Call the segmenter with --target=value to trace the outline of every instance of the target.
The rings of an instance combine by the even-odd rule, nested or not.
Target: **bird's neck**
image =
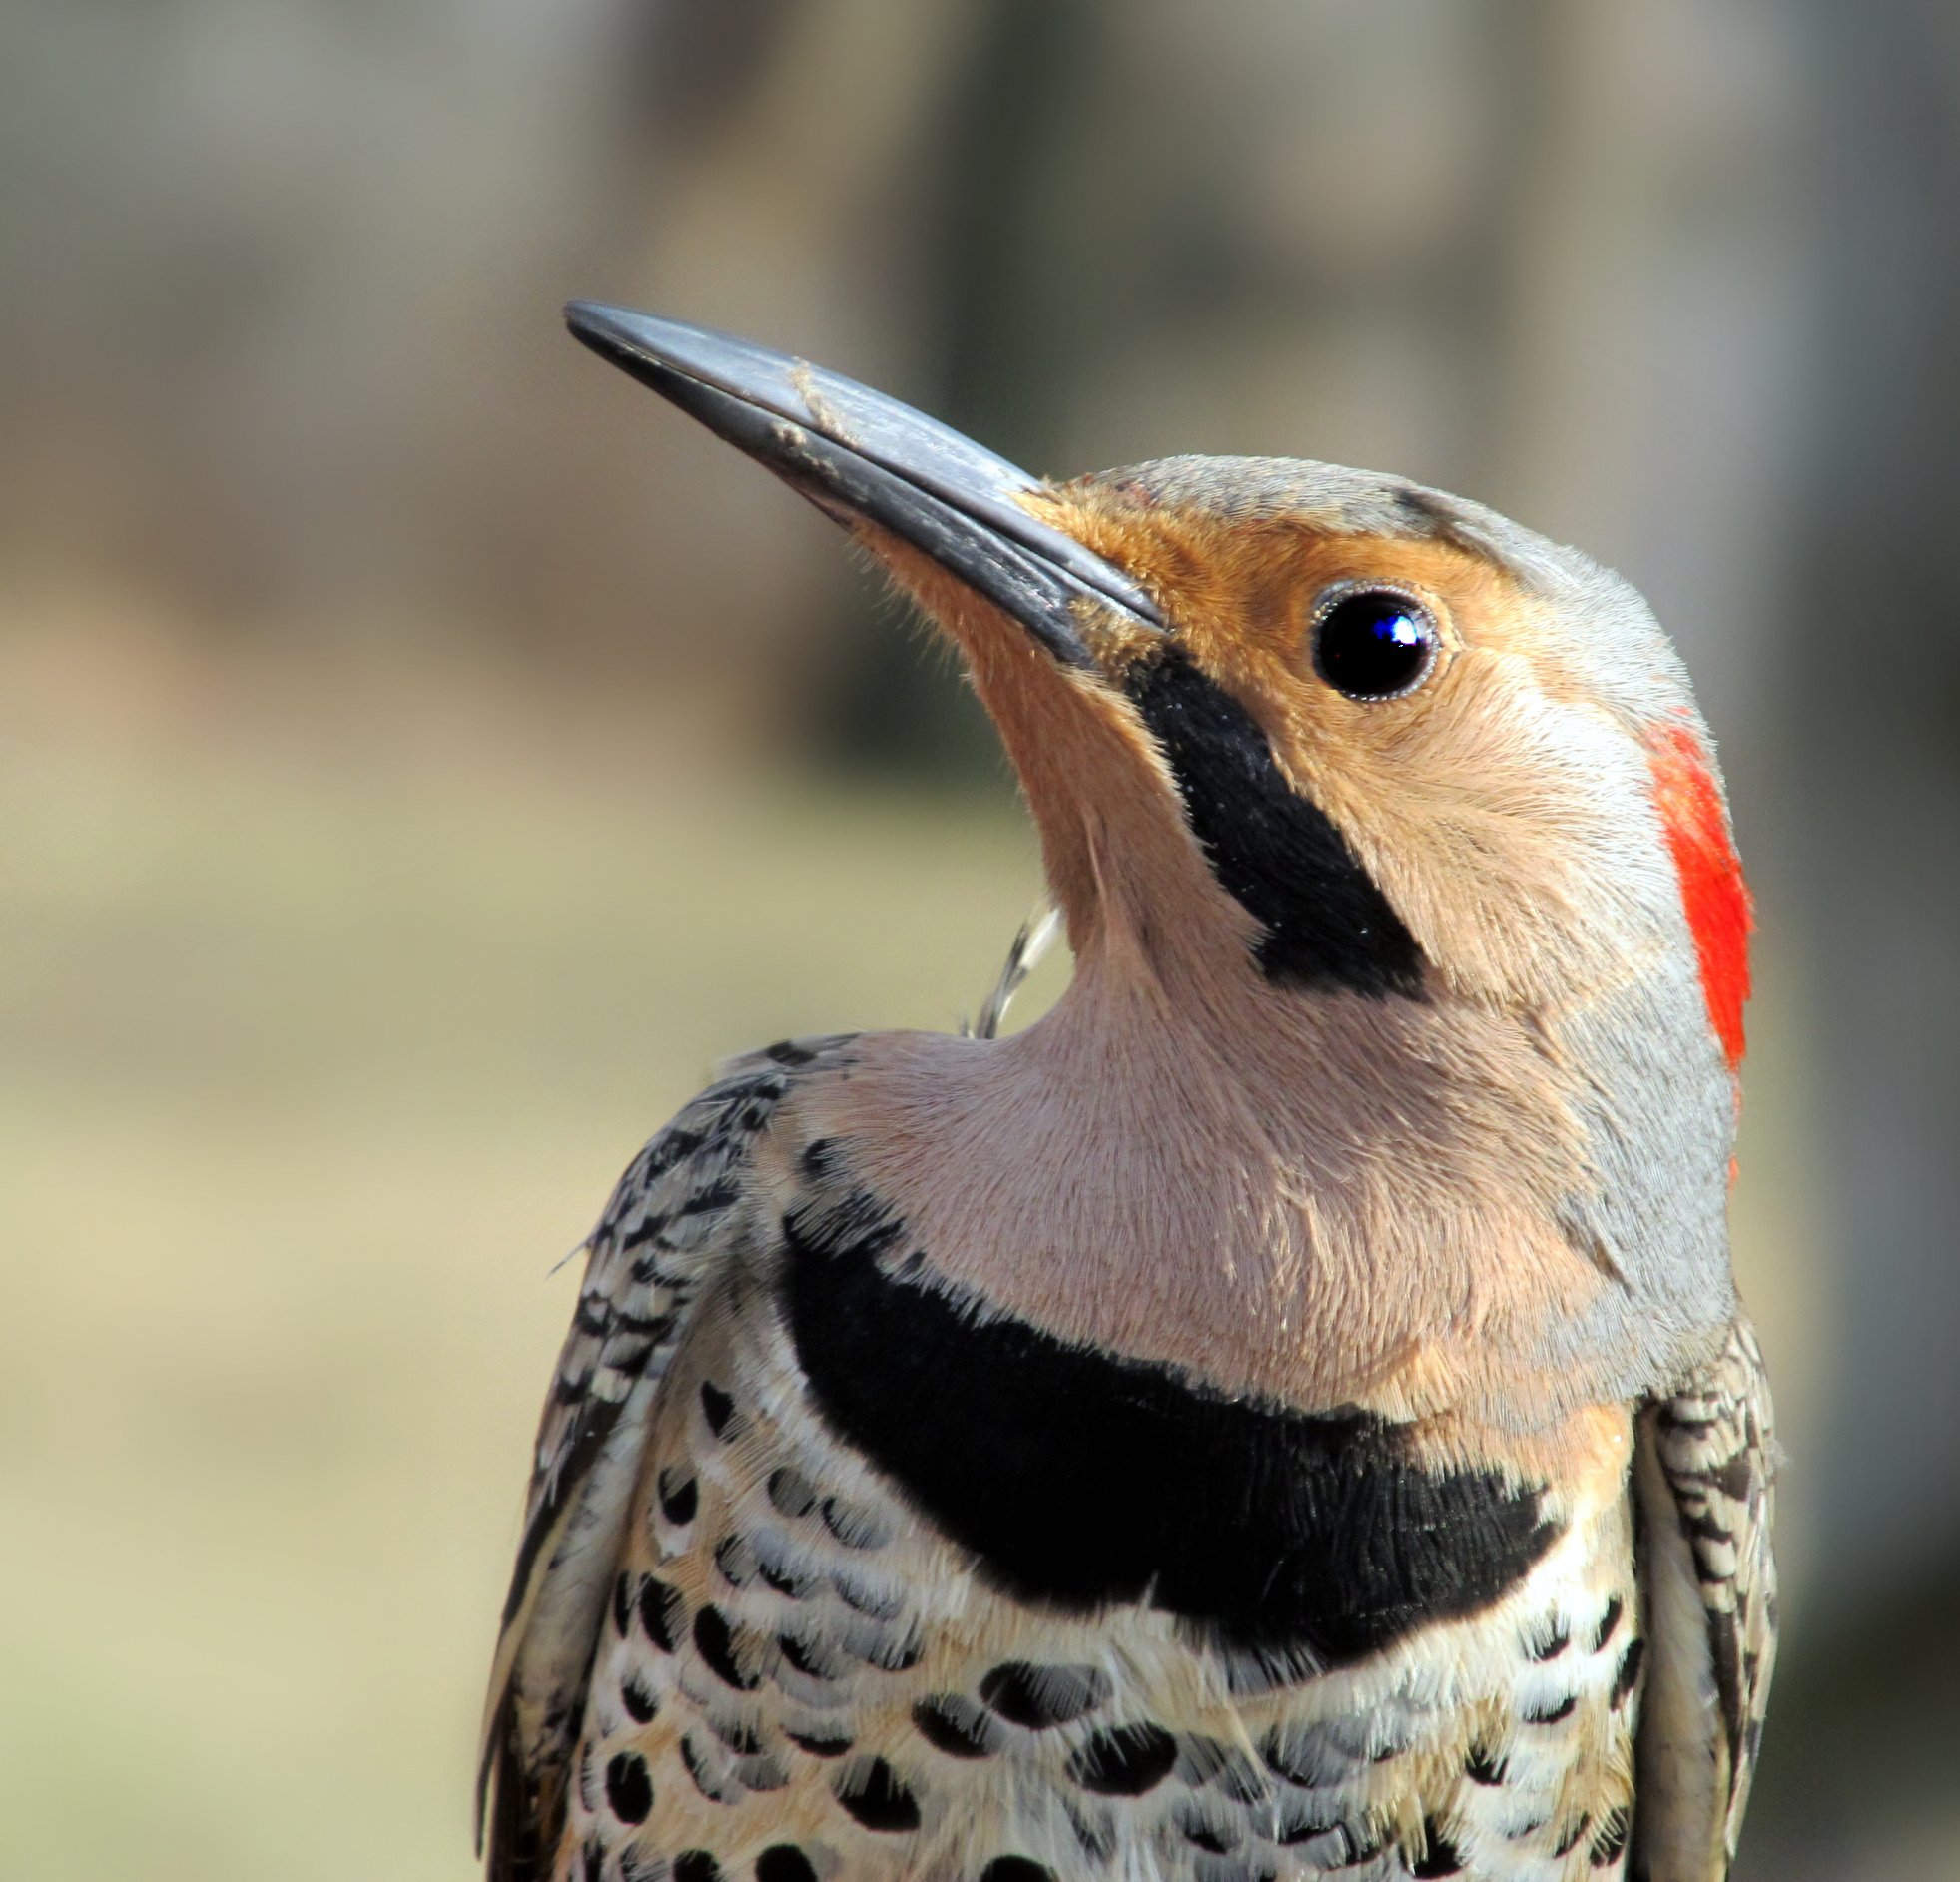
[[[811,1097],[815,1128],[842,1144],[852,1175],[905,1222],[909,1244],[943,1280],[1067,1341],[1181,1368],[1215,1385],[1309,1407],[1357,1403],[1395,1414],[1447,1412],[1479,1404],[1500,1369],[1508,1401],[1531,1376],[1549,1322],[1576,1314],[1603,1280],[1558,1231],[1555,1199],[1576,1181],[1582,1149],[1565,1130],[1544,1064],[1519,1037],[1466,1011],[1353,996],[1282,996],[1251,976],[1198,993],[1090,951],[1058,1007],[1026,1031],[995,1042],[907,1033],[866,1036],[850,1077]]]

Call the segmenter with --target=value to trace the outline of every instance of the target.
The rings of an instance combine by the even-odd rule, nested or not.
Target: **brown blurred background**
[[[1172,450],[1293,452],[1390,468],[1472,493],[1624,569],[1676,633],[1721,740],[1762,918],[1737,1256],[1778,1380],[1785,1432],[1786,1651],[1746,1856],[1746,1877],[1888,1882],[1960,1876],[1960,14],[1948,0],[17,0],[0,14],[0,1878],[465,1878],[473,1726],[536,1405],[575,1282],[549,1264],[582,1235],[618,1167],[722,1053],[798,1028],[952,1022],[974,1006],[1037,883],[1031,843],[959,686],[793,498],[563,337],[557,303],[587,293],[735,327],[907,394],[1037,468],[1062,473]]]

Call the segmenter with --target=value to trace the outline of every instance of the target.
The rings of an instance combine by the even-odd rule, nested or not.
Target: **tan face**
[[[1044,516],[1137,578],[1164,608],[1176,649],[1252,715],[1287,782],[1328,817],[1407,927],[1445,987],[1477,999],[1537,1006],[1583,996],[1643,970],[1640,912],[1667,891],[1644,751],[1631,727],[1589,695],[1556,611],[1493,562],[1449,542],[1345,534],[1297,517],[1220,519],[1155,505],[1115,488],[1077,484],[1043,501]],[[1351,698],[1326,676],[1315,652],[1330,607],[1346,595],[1389,591],[1406,599],[1434,636],[1433,654],[1408,692],[1389,698]],[[1153,658],[1153,643],[1086,629],[1111,692],[1120,692],[1135,661]]]

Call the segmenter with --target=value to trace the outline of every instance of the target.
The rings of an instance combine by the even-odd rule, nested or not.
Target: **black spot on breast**
[[[934,1694],[915,1703],[911,1715],[920,1733],[937,1749],[953,1757],[968,1759],[989,1756],[997,1750],[1001,1735],[997,1726],[981,1708],[958,1694]]]
[[[1151,1790],[1168,1775],[1176,1759],[1176,1744],[1170,1733],[1151,1723],[1142,1723],[1095,1733],[1070,1759],[1070,1774],[1083,1788],[1100,1795],[1137,1796]]]
[[[1341,1817],[1337,1814],[1328,1814],[1326,1810],[1282,1799],[1275,1820],[1273,1840],[1283,1847],[1294,1847],[1326,1835],[1341,1827]]]
[[[916,1797],[883,1758],[873,1758],[863,1765],[847,1771],[834,1790],[840,1805],[865,1828],[879,1832],[898,1833],[917,1829],[922,1818]]]
[[[1353,1662],[1430,1622],[1475,1612],[1516,1584],[1560,1533],[1541,1513],[1541,1495],[1491,1471],[1432,1469],[1413,1455],[1409,1430],[1356,1410],[1311,1415],[1198,1388],[1172,1369],[1070,1347],[933,1281],[895,1278],[875,1258],[901,1231],[868,1197],[809,1207],[786,1216],[785,1307],[801,1363],[825,1421],[898,1486],[947,1537],[972,1553],[988,1583],[1020,1600],[1079,1612],[1141,1599],[1209,1628],[1223,1644],[1277,1652],[1302,1648],[1323,1666]],[[860,1540],[842,1505],[823,1506],[840,1541]]]
[[[632,1590],[629,1576],[622,1572],[615,1577],[612,1590],[611,1613],[614,1631],[622,1635],[626,1632],[630,1624],[632,1612]]]
[[[1189,825],[1219,884],[1253,916],[1263,930],[1254,949],[1264,974],[1275,981],[1338,987],[1372,997],[1422,995],[1424,959],[1416,941],[1324,811],[1294,789],[1277,767],[1265,732],[1241,704],[1178,652],[1133,667],[1125,691],[1161,747],[1180,792]]]
[[[731,1586],[740,1589],[754,1579],[757,1571],[756,1558],[747,1540],[739,1534],[731,1533],[717,1544],[713,1553],[713,1560],[723,1579]]]
[[[823,1180],[832,1173],[836,1158],[836,1146],[830,1138],[820,1138],[810,1142],[801,1153],[800,1166],[805,1176],[813,1180]]]
[[[1610,1709],[1620,1710],[1639,1679],[1645,1648],[1644,1637],[1635,1636],[1624,1649],[1611,1691]]]
[[[796,1845],[784,1843],[771,1846],[759,1854],[754,1865],[755,1882],[818,1882],[818,1873],[812,1861]]]
[[[813,1572],[799,1570],[785,1561],[777,1560],[759,1559],[760,1572],[765,1583],[776,1591],[794,1600],[804,1600],[821,1585],[821,1578]]]
[[[1626,1848],[1629,1832],[1629,1816],[1627,1810],[1616,1808],[1605,1819],[1599,1835],[1589,1848],[1588,1857],[1590,1866],[1597,1868],[1607,1867],[1618,1861]]]
[[[887,1672],[906,1672],[918,1664],[923,1655],[923,1641],[916,1631],[881,1627],[875,1630],[857,1629],[854,1638],[847,1639],[847,1648],[864,1663]]]
[[[1086,1665],[1040,1664],[1012,1660],[993,1667],[981,1680],[980,1689],[982,1700],[996,1714],[1029,1730],[1042,1730],[1071,1721],[1109,1699],[1111,1687],[1108,1677],[1095,1667]]]
[[[1615,1595],[1609,1599],[1598,1627],[1593,1648],[1595,1652],[1602,1650],[1607,1644],[1618,1627],[1624,1611],[1624,1604],[1621,1596]]]
[[[887,1621],[896,1620],[905,1609],[904,1597],[895,1590],[878,1587],[843,1571],[834,1571],[831,1577],[831,1584],[842,1601],[856,1612],[874,1620]]]
[[[641,1625],[651,1642],[662,1651],[673,1652],[685,1617],[685,1602],[678,1590],[660,1579],[650,1575],[642,1578],[638,1591],[637,1606]]]
[[[696,1788],[705,1799],[720,1804],[729,1804],[734,1800],[732,1792],[711,1766],[691,1735],[684,1735],[681,1742],[681,1753],[683,1764]]]
[[[758,1674],[745,1670],[737,1658],[734,1634],[727,1617],[714,1605],[706,1605],[696,1614],[693,1630],[694,1643],[703,1660],[722,1682],[738,1690],[753,1690],[760,1682]]]
[[[606,1767],[605,1783],[607,1799],[615,1815],[624,1823],[637,1824],[644,1822],[653,1806],[653,1786],[643,1758],[636,1752],[622,1752],[611,1759]]]
[[[786,1731],[785,1735],[791,1743],[811,1756],[828,1759],[843,1755],[852,1749],[854,1741],[850,1736],[842,1733],[821,1731],[805,1732]]]
[[[864,1506],[833,1497],[824,1499],[821,1509],[824,1525],[834,1538],[848,1548],[866,1550],[882,1548],[891,1540],[890,1530],[874,1512]]]
[[[789,1780],[789,1772],[781,1759],[769,1754],[738,1759],[736,1770],[737,1777],[746,1789],[756,1793],[765,1794],[784,1788]]]
[[[797,1671],[815,1679],[832,1681],[845,1669],[845,1660],[822,1642],[787,1631],[778,1635],[778,1645],[784,1659]]]
[[[743,1720],[731,1718],[718,1719],[710,1716],[707,1723],[717,1739],[731,1751],[739,1755],[752,1756],[764,1750],[760,1732],[752,1725]]]
[[[580,1854],[583,1882],[603,1882],[604,1848],[595,1838],[588,1838],[581,1848]]]
[[[712,1435],[719,1439],[726,1436],[733,1418],[734,1402],[732,1396],[711,1382],[703,1381],[699,1390],[699,1398],[705,1419]]]
[[[1560,1837],[1553,1852],[1556,1857],[1565,1857],[1576,1846],[1591,1826],[1591,1816],[1583,1813]]]
[[[772,1472],[767,1484],[767,1495],[772,1506],[783,1516],[802,1519],[816,1507],[817,1494],[807,1478],[792,1467],[781,1467]]]
[[[663,1514],[672,1525],[684,1526],[693,1520],[698,1506],[698,1485],[694,1476],[674,1467],[667,1467],[660,1472],[657,1485],[659,1503]]]
[[[1178,1779],[1195,1790],[1209,1785],[1240,1804],[1264,1802],[1272,1795],[1273,1785],[1240,1748],[1204,1734],[1184,1733],[1178,1737],[1178,1757],[1174,1772]]]
[[[1564,1621],[1554,1619],[1540,1632],[1528,1636],[1525,1644],[1528,1657],[1539,1663],[1549,1662],[1564,1653],[1570,1645],[1570,1632]]]
[[[722,1874],[721,1866],[712,1853],[702,1849],[692,1849],[681,1852],[675,1857],[672,1868],[673,1882],[721,1882]]]
[[[1054,1872],[1046,1866],[1026,1857],[1010,1855],[993,1858],[980,1872],[977,1882],[1055,1882]]]
[[[1481,1744],[1473,1745],[1465,1763],[1465,1774],[1473,1782],[1486,1787],[1501,1785],[1505,1780],[1505,1769],[1502,1760]]]
[[[1336,1780],[1356,1758],[1331,1742],[1323,1726],[1278,1724],[1270,1729],[1257,1745],[1261,1758],[1274,1773],[1303,1788],[1312,1788]]]
[[[1426,1818],[1424,1824],[1425,1853],[1408,1866],[1412,1878],[1432,1878],[1456,1875],[1462,1872],[1463,1864],[1458,1850],[1442,1832],[1433,1818]]]
[[[1572,1714],[1577,1704],[1577,1694],[1567,1694],[1563,1699],[1526,1709],[1521,1715],[1526,1724],[1550,1724],[1562,1721]]]
[[[1210,1854],[1225,1855],[1234,1850],[1242,1839],[1239,1833],[1229,1826],[1209,1821],[1193,1813],[1184,1812],[1179,1815],[1179,1828],[1185,1840],[1195,1848]]]
[[[1340,1842],[1340,1862],[1352,1865],[1370,1861],[1380,1854],[1387,1840],[1386,1835],[1376,1824],[1364,1818],[1358,1823],[1342,1823],[1337,1832]]]
[[[621,1694],[622,1705],[629,1717],[636,1723],[644,1724],[651,1721],[658,1711],[657,1697],[634,1677],[630,1676],[622,1683]]]

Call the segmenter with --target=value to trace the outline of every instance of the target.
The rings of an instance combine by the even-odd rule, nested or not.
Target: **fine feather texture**
[[[743,1199],[703,1246],[684,1335],[635,1422],[636,1465],[583,1625],[527,1641],[525,1658],[577,1669],[570,1742],[509,1731],[497,1743],[493,1877],[834,1876],[881,1882],[968,1882],[996,1861],[1036,1864],[1054,1882],[1149,1874],[1168,1882],[1217,1882],[1225,1856],[1290,1881],[1511,1873],[1572,1882],[1620,1874],[1638,1703],[1632,1549],[1624,1498],[1627,1428],[1543,1496],[1549,1537],[1494,1588],[1440,1607],[1429,1625],[1383,1633],[1349,1665],[1326,1665],[1305,1641],[1207,1642],[1147,1593],[1071,1608],[1007,1591],[984,1555],[957,1545],[810,1400],[807,1351],[778,1306],[799,1250],[773,1224],[841,1214],[877,1232],[875,1208],[855,1195],[847,1150],[817,1134],[811,1098],[864,1077],[858,1042],[793,1068],[744,1155]],[[594,1241],[611,1249],[665,1213],[629,1173],[626,1209]],[[1031,1425],[1058,1427],[1070,1412],[1029,1378],[1001,1381]],[[1400,1491],[1377,1507],[1385,1564],[1399,1551],[1394,1524],[1430,1520]],[[1440,1504],[1424,1547],[1446,1564],[1456,1517]],[[625,1480],[587,1478],[583,1504],[615,1503]],[[1124,1495],[1176,1499],[1179,1481],[1135,1479]],[[883,1362],[847,1344],[834,1359],[863,1369]],[[1229,1551],[1231,1511],[1204,1520]]]
[[[1729,1274],[1724,1217],[1748,921],[1713,757],[1678,662],[1638,597],[1599,567],[1461,499],[1366,473],[1288,460],[1176,459],[1049,489],[859,387],[834,410],[794,361],[645,321],[763,390],[659,366],[653,381],[842,516],[958,646],[1021,780],[1077,966],[1067,993],[1032,1027],[996,1036],[1036,938],[1024,932],[975,1034],[869,1033],[747,1060],[650,1147],[602,1222],[540,1452],[491,1708],[492,1875],[569,1882],[1058,1882],[1486,1878],[1491,1882],[1721,1882],[1735,1844],[1773,1648],[1766,1392]],[[1311,636],[1327,595],[1373,585],[1418,598],[1435,635],[1420,683],[1390,699],[1350,698],[1319,674]]]
[[[1717,1358],[1670,1397],[1648,1408],[1640,1422],[1635,1461],[1650,1643],[1633,1861],[1641,1882],[1721,1882],[1734,1856],[1758,1751],[1776,1643],[1777,1589],[1770,1545],[1776,1456],[1769,1392],[1753,1328],[1739,1318]]]
[[[788,1086],[792,1068],[838,1048],[838,1040],[777,1047],[741,1060],[654,1137],[626,1171],[587,1243],[588,1259],[577,1310],[557,1365],[536,1443],[523,1530],[486,1702],[478,1791],[478,1842],[489,1832],[489,1882],[522,1882],[545,1873],[563,1807],[558,1791],[575,1743],[595,1625],[641,1471],[646,1425],[661,1380],[685,1332],[703,1276],[749,1228],[742,1181],[749,1151]]]

